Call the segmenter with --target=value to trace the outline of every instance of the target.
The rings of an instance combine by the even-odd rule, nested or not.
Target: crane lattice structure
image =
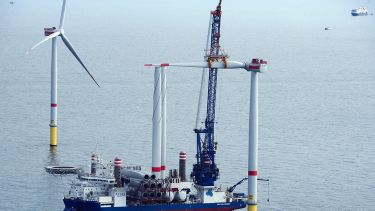
[[[199,129],[197,128],[194,130],[197,135],[197,156],[196,154],[197,163],[193,167],[193,171],[191,175],[196,184],[203,186],[213,186],[215,181],[219,178],[219,170],[215,162],[216,147],[217,143],[214,139],[215,110],[216,100],[217,76],[217,68],[211,68],[211,64],[216,61],[222,61],[226,66],[226,61],[228,57],[221,48],[220,41],[221,13],[222,15],[221,6],[222,0],[220,0],[215,10],[211,12],[211,29],[210,49],[207,49],[205,58],[209,66],[208,88],[207,105],[207,112],[204,127]]]

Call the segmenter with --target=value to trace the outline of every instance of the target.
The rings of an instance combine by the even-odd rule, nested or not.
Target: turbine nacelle
[[[265,60],[260,59],[256,58],[254,58],[251,63],[244,63],[246,64],[244,68],[244,69],[248,71],[257,72],[263,73],[268,71],[268,62]]]
[[[60,30],[56,29],[56,27],[51,27],[53,28],[44,28],[44,35],[47,36],[48,36]]]

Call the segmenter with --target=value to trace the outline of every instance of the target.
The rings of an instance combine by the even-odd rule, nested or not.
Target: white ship
[[[353,16],[367,16],[368,14],[368,12],[366,8],[362,7],[359,8],[358,8],[351,10],[352,17]]]

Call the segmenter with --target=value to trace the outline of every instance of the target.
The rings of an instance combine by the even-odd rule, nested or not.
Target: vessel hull
[[[132,206],[126,207],[100,207],[99,203],[95,201],[85,201],[74,199],[64,199],[65,208],[64,211],[113,211],[145,211],[230,211],[238,209],[246,208],[246,203],[242,201],[237,202],[219,203],[209,203],[187,204],[175,204],[153,205]]]
[[[352,16],[366,16],[369,14],[367,13],[352,13],[351,12]]]

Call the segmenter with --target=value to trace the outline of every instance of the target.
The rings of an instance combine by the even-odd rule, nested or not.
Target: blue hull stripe
[[[367,13],[352,13],[351,12],[352,16],[366,16],[369,14]]]
[[[219,211],[230,211],[238,209],[245,208],[246,207],[246,203],[242,201],[237,202],[219,203],[210,203],[188,204],[178,204],[156,205],[130,206],[131,207],[100,207],[99,203],[95,201],[86,201],[70,199],[64,199],[65,208],[64,211],[113,211],[111,210],[118,211],[161,211],[212,211],[216,210]]]

